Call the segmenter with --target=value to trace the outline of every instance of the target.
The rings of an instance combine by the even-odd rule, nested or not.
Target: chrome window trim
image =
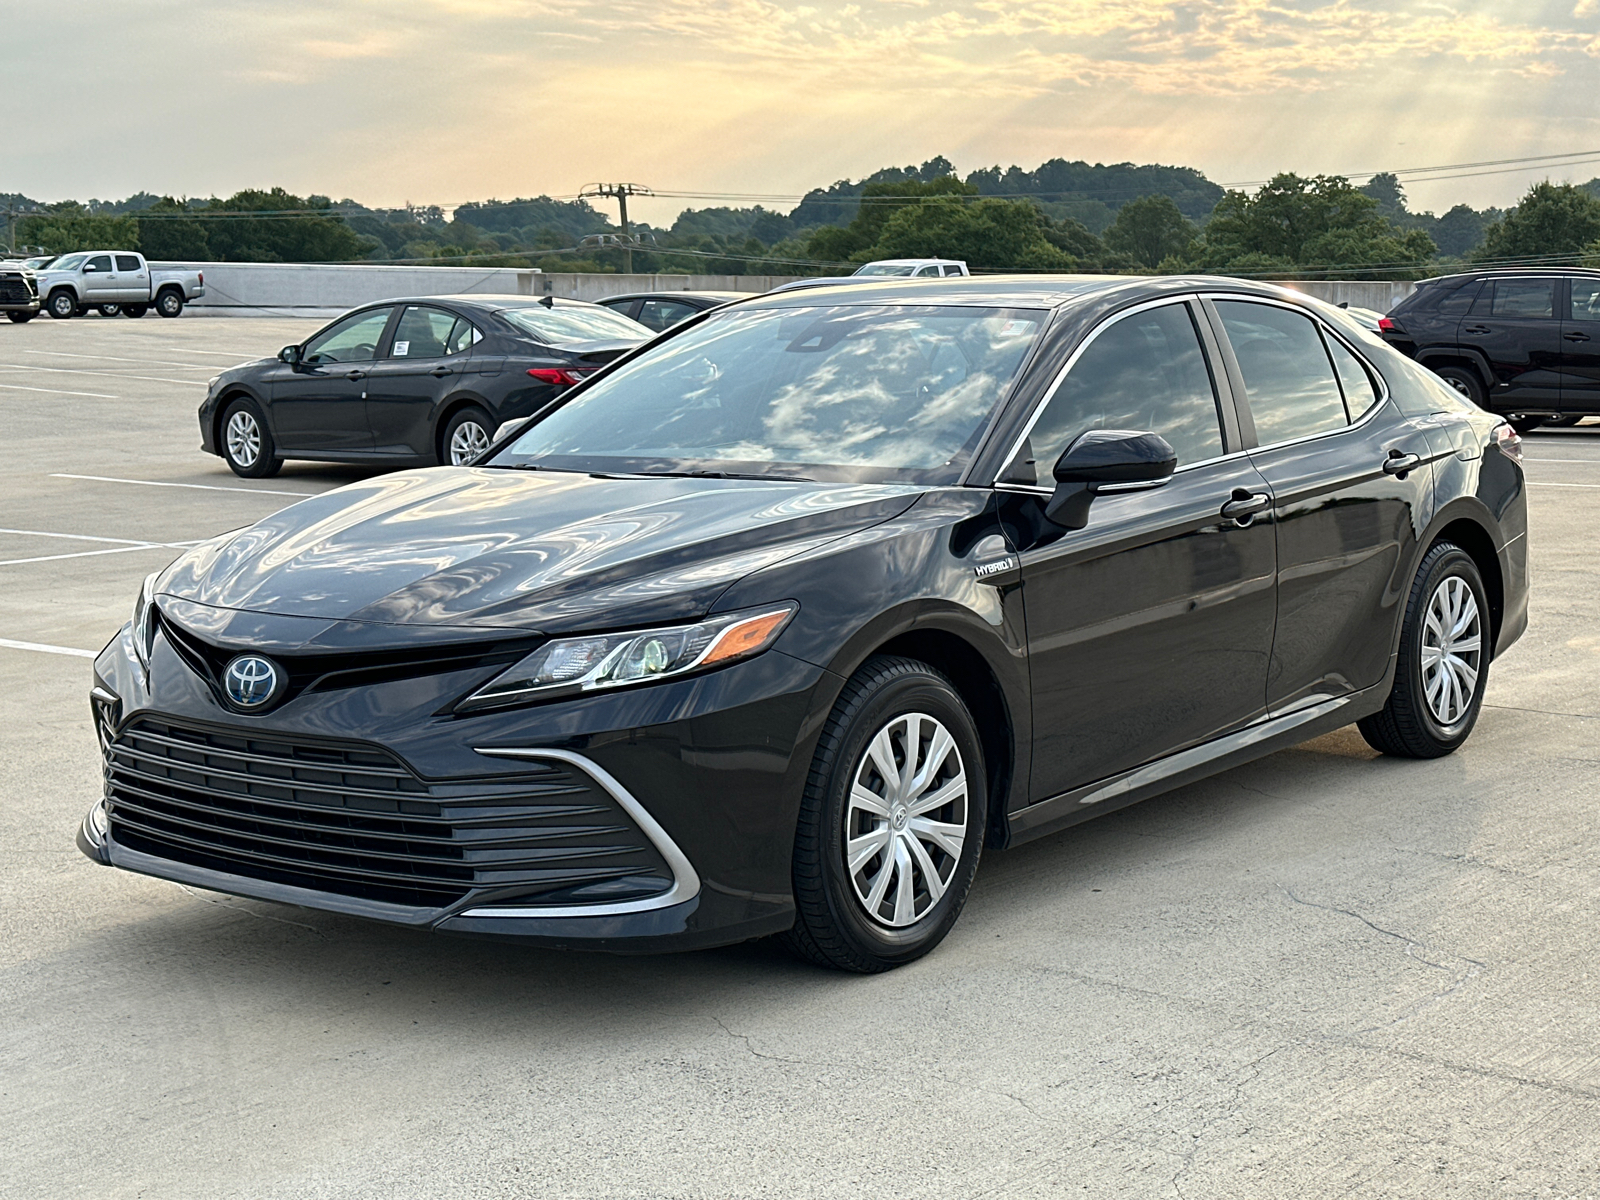
[[[491,757],[527,760],[551,760],[574,766],[586,773],[623,808],[664,859],[673,875],[673,886],[660,895],[639,900],[616,903],[557,907],[546,906],[475,908],[452,914],[452,917],[490,918],[562,918],[619,915],[649,911],[683,903],[699,894],[701,882],[691,863],[672,839],[642,804],[613,776],[591,760],[572,751],[536,748],[474,747],[476,753]]]
[[[1200,298],[1198,293],[1178,293],[1139,303],[1116,313],[1096,327],[1075,349],[1060,369],[1001,462],[1001,471],[1013,463],[1022,446],[1053,399],[1067,376],[1083,354],[1104,331],[1127,318],[1155,308],[1173,305],[1187,306],[1190,301]],[[1216,374],[1218,364],[1207,362],[1208,371],[1211,376],[1215,400],[1218,405],[1228,402],[1218,385]],[[1181,470],[1218,461],[1245,451],[1237,451],[1177,468]],[[1200,331],[1196,329],[1197,343],[1205,354],[1206,346]],[[1219,410],[1219,440],[1224,436],[1224,424]],[[1196,319],[1191,308],[1187,313],[1192,323]],[[997,479],[992,486],[1001,487],[1003,482]],[[1029,489],[1030,485],[1018,484],[1018,488]],[[1054,488],[1044,488],[1050,493]]]
[[[1270,443],[1259,444],[1243,452],[1249,454],[1265,450],[1270,450],[1339,435],[1362,427],[1372,421],[1391,399],[1391,393],[1385,377],[1358,348],[1314,311],[1288,301],[1242,293],[1201,293],[1200,298],[1215,303],[1221,300],[1266,304],[1286,309],[1307,316],[1327,336],[1333,337],[1349,350],[1379,383],[1381,394],[1359,420],[1347,422],[1345,426]],[[1337,370],[1330,358],[1329,365],[1338,384]],[[1249,398],[1247,394],[1240,399],[1249,408]],[[1340,383],[1341,396],[1344,391]]]

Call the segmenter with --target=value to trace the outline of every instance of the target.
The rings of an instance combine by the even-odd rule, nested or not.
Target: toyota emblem
[[[226,697],[235,707],[245,710],[260,710],[279,697],[284,683],[284,673],[268,659],[254,655],[241,655],[231,660],[224,669],[223,681]]]

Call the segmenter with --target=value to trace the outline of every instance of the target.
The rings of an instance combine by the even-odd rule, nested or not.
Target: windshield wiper
[[[646,471],[633,473],[642,477],[702,478],[796,482],[815,482],[813,478],[795,475],[732,472],[717,470],[695,469],[679,471]]]

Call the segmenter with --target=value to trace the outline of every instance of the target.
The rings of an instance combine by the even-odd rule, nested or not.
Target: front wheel
[[[1440,541],[1424,557],[1409,595],[1393,687],[1384,709],[1357,722],[1364,740],[1382,753],[1408,758],[1437,758],[1451,753],[1464,743],[1475,724],[1482,705],[1492,651],[1488,599],[1475,561],[1454,543]]]
[[[870,659],[846,685],[822,732],[802,801],[794,849],[792,879],[797,912],[794,927],[783,937],[792,950],[819,965],[860,973],[880,972],[916,960],[939,944],[959,917],[976,871],[987,826],[987,779],[978,731],[968,709],[949,681],[928,665],[911,659],[884,656]]]
[[[96,310],[102,317],[114,317],[120,315],[121,309],[121,304],[101,304],[96,306]]]
[[[168,289],[159,295],[155,303],[156,310],[161,317],[168,318],[174,318],[180,315],[183,310],[184,304],[182,295],[174,289]]]
[[[1520,414],[1512,414],[1506,418],[1512,428],[1520,435],[1529,433],[1547,423],[1548,418],[1540,416],[1531,416]]]
[[[252,400],[241,398],[232,402],[225,412],[221,426],[223,457],[236,475],[247,478],[266,478],[277,474],[283,463],[276,457],[273,439],[259,408]]]
[[[68,319],[78,315],[79,307],[77,297],[69,290],[63,289],[54,293],[49,297],[46,307],[51,317],[55,319]]]
[[[1483,382],[1476,372],[1464,367],[1447,366],[1436,369],[1435,373],[1454,390],[1466,398],[1478,408],[1486,408],[1486,392]]]
[[[143,304],[135,304],[123,306],[122,313],[125,317],[137,319],[143,317],[148,310],[148,306]]]
[[[21,324],[32,320],[36,313],[31,311],[13,311],[7,314],[11,322]]]
[[[483,410],[469,406],[453,414],[445,426],[440,438],[440,460],[454,466],[466,466],[477,460],[491,443],[490,418]]]

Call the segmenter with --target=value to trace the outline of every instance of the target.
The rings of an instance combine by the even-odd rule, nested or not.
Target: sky
[[[270,185],[384,206],[577,193],[586,182],[623,181],[706,197],[638,199],[629,214],[664,225],[682,208],[757,202],[786,210],[806,189],[943,154],[963,173],[990,164],[1032,166],[1052,157],[1192,165],[1224,185],[1258,181],[1278,171],[1346,174],[1594,150],[1586,164],[1409,183],[1413,210],[1510,203],[1537,178],[1578,181],[1600,175],[1600,0],[874,0],[781,5],[761,0],[118,0],[0,0],[0,73],[13,100],[0,135],[0,189],[41,199],[122,197],[139,191],[199,197]]]

